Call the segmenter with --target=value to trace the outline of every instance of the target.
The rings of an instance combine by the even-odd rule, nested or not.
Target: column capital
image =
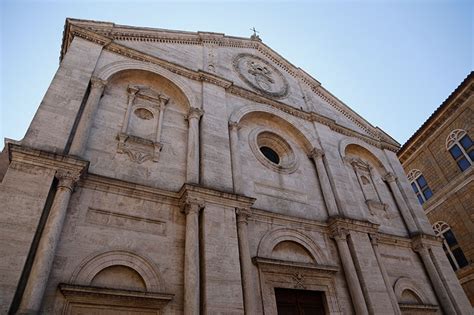
[[[229,121],[228,126],[229,126],[229,130],[233,131],[237,131],[239,127],[239,123],[237,122]]]
[[[250,208],[236,208],[235,210],[237,217],[237,222],[240,223],[248,223],[249,216],[250,218],[252,214]]]
[[[94,89],[103,89],[107,85],[107,81],[94,76],[92,77],[91,78],[91,87]]]
[[[323,150],[318,148],[313,148],[308,155],[310,158],[317,159],[321,159],[325,154]]]
[[[204,113],[205,112],[201,109],[195,107],[191,107],[188,112],[187,119],[190,120],[194,118],[196,119],[200,119],[200,118]]]
[[[389,172],[385,174],[382,179],[385,181],[389,183],[394,182],[395,182],[397,178],[392,172]]]
[[[424,252],[430,248],[431,247],[427,244],[421,242],[417,242],[412,244],[412,248],[415,252],[419,253]]]
[[[63,187],[72,191],[75,185],[79,180],[81,175],[81,173],[77,171],[66,170],[62,169],[58,169],[55,174],[55,177],[59,180],[58,187]]]
[[[159,102],[159,109],[160,111],[164,111],[165,107],[168,103],[169,102],[169,98],[165,96],[160,94],[158,98]]]
[[[201,209],[205,208],[205,204],[203,200],[191,198],[187,198],[182,204],[181,207],[181,211],[185,214],[187,215],[192,214],[199,213]]]
[[[331,231],[331,238],[335,239],[336,241],[341,240],[346,240],[349,233],[349,230],[345,228],[339,227],[337,227]]]

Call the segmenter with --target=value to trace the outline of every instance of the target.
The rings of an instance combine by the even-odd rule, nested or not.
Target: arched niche
[[[233,112],[229,119],[229,124],[238,124],[247,117],[259,115],[263,117],[274,117],[282,123],[293,133],[302,139],[303,144],[307,154],[309,154],[312,149],[317,146],[317,139],[314,135],[314,133],[309,130],[299,121],[294,117],[275,108],[271,106],[263,104],[256,105],[251,105],[245,106]]]
[[[258,257],[267,258],[282,258],[278,256],[274,257],[274,254],[283,249],[291,249],[301,257],[304,257],[302,262],[308,263],[311,259],[313,264],[325,265],[328,264],[328,260],[322,249],[309,237],[302,233],[296,230],[287,228],[281,228],[267,232],[261,240],[258,246],[257,255]]]
[[[74,284],[89,286],[98,281],[103,281],[107,282],[109,276],[103,273],[112,273],[120,271],[125,272],[125,277],[129,277],[133,282],[135,287],[139,281],[138,275],[141,278],[145,286],[145,291],[154,292],[165,291],[165,286],[163,280],[158,271],[151,262],[146,259],[131,252],[118,250],[92,255],[84,259],[82,263],[78,266],[71,277],[70,282]],[[121,268],[113,268],[115,267],[123,267]]]
[[[273,249],[271,254],[271,258],[286,261],[302,262],[303,263],[315,264],[316,262],[311,254],[305,247],[298,243],[290,240],[285,240],[277,244]]]
[[[264,105],[259,104],[246,106],[233,113],[230,118],[230,137],[232,165],[234,183],[241,183],[234,186],[240,187],[239,193],[257,198],[256,207],[269,211],[309,219],[324,220],[328,217],[314,162],[308,156],[314,148],[319,146],[315,136],[304,123],[277,109]],[[264,149],[268,148],[277,155],[276,164],[272,159],[265,155]],[[295,207],[296,202],[299,206]]]
[[[366,143],[358,139],[354,138],[345,138],[339,142],[339,151],[342,159],[344,160],[352,156],[357,156],[369,162],[380,171],[381,175],[384,175],[391,170],[391,169],[387,162],[378,158],[372,147],[371,147]]]
[[[95,275],[91,281],[91,286],[98,287],[102,287],[118,289],[138,291],[146,291],[146,285],[144,280],[139,273],[132,268],[127,266],[121,265],[112,265],[101,270]]]
[[[393,196],[384,178],[391,173],[391,169],[386,160],[379,158],[372,147],[359,139],[351,138],[344,138],[339,144],[340,154],[343,160],[355,192],[355,197],[364,202],[368,210],[369,220],[385,227],[393,225],[392,219],[395,214],[389,209],[398,209]]]
[[[167,78],[167,80],[176,86],[184,95],[187,101],[185,102],[191,107],[200,108],[198,101],[193,92],[186,81],[167,70],[159,66],[154,64],[131,60],[127,60],[125,61],[117,61],[106,65],[96,71],[95,76],[103,80],[109,80],[110,78],[118,73],[123,72],[129,70],[140,70],[156,74],[162,77]]]
[[[120,250],[116,250],[92,255],[84,259],[76,269],[69,282],[59,284],[59,288],[65,299],[62,314],[115,314],[115,309],[104,309],[104,305],[117,307],[131,314],[140,314],[147,313],[162,314],[162,311],[173,298],[174,294],[166,293],[163,280],[155,266],[147,259],[128,251]]]
[[[188,98],[181,88],[168,78],[160,74],[146,70],[138,69],[121,69],[110,74],[102,97],[99,102],[87,146],[86,157],[90,162],[90,171],[102,175],[171,190],[178,190],[186,180],[186,156],[189,128],[186,118],[190,110],[190,104]],[[172,178],[161,175],[165,173],[173,174]]]
[[[430,302],[422,288],[418,286],[416,282],[408,278],[404,277],[400,277],[394,284],[394,292],[397,299],[398,303],[405,304],[424,304],[428,305]]]

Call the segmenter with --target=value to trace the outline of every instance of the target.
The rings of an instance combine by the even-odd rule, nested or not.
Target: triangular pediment
[[[146,60],[148,56],[167,63],[167,67],[179,67],[181,73],[187,73],[189,77],[198,78],[204,74],[210,77],[213,81],[226,87],[230,86],[244,90],[241,95],[247,93],[257,95],[307,113],[314,113],[339,125],[376,141],[384,143],[394,151],[399,144],[378,128],[373,126],[328,91],[315,79],[300,68],[295,66],[265,44],[257,37],[247,38],[228,36],[222,33],[200,32],[189,32],[118,25],[113,23],[68,19],[65,28],[61,57],[65,54],[73,37],[78,35],[89,40],[102,44],[105,48],[128,57],[136,55],[135,59]]]

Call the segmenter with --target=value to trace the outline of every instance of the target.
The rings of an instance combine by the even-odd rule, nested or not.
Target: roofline
[[[435,121],[439,119],[454,102],[473,81],[474,83],[474,71],[471,71],[467,76],[459,85],[446,99],[428,118],[415,132],[401,147],[398,151],[397,155],[403,164],[402,158],[404,160],[408,159],[411,153],[407,153],[409,148],[413,145],[415,145],[417,141],[425,141],[420,138],[429,128]],[[408,157],[404,157],[405,154],[408,154]]]

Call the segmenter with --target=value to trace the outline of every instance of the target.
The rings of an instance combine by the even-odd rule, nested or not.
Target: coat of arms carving
[[[288,93],[289,87],[288,83],[282,73],[274,66],[262,58],[249,54],[244,53],[236,56],[234,60],[234,68],[237,72],[242,80],[251,87],[265,95],[278,98],[285,97]]]

